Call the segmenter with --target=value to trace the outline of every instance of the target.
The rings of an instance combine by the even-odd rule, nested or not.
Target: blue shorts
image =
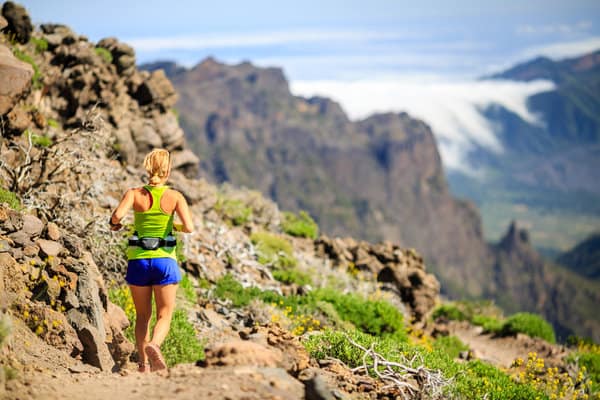
[[[138,286],[145,286],[162,285],[179,283],[182,279],[178,264],[176,260],[172,258],[149,258],[145,259],[136,259],[128,261],[127,273],[125,278],[128,284]]]

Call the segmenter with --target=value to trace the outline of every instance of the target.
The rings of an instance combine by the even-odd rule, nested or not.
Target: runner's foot
[[[153,343],[150,343],[145,346],[144,350],[150,362],[151,371],[156,371],[166,369],[167,365],[161,353],[159,346]]]

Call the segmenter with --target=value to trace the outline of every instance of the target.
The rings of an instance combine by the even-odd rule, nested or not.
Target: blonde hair
[[[146,155],[144,162],[144,166],[150,177],[148,182],[153,185],[157,185],[166,180],[170,172],[172,161],[169,152],[164,149],[155,149]]]

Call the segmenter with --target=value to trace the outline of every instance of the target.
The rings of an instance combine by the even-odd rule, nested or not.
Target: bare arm
[[[182,194],[178,193],[176,206],[175,210],[181,221],[183,225],[177,230],[187,233],[193,233],[194,227],[191,214],[187,202]]]
[[[133,205],[134,201],[134,191],[129,188],[123,196],[120,203],[112,214],[110,220],[113,225],[111,226],[111,230],[118,230],[123,226],[119,223]]]

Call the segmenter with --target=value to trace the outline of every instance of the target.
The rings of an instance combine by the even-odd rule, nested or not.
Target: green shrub
[[[324,301],[332,304],[341,319],[352,323],[359,331],[376,336],[390,335],[399,340],[406,341],[408,337],[406,331],[403,321],[403,316],[395,307],[386,301],[382,300],[367,300],[355,294],[343,294],[337,291],[330,289],[319,289],[309,293],[308,297],[312,299],[311,303],[315,305],[317,301]]]
[[[252,299],[256,298],[266,303],[272,303],[282,308],[289,308],[291,312],[311,315],[318,314],[323,308],[323,302],[331,305],[341,320],[351,323],[358,331],[377,336],[389,336],[401,341],[407,341],[407,335],[402,314],[391,304],[383,300],[367,300],[355,294],[343,294],[332,289],[322,289],[314,290],[304,295],[282,296],[270,291],[262,291],[256,287],[245,288],[228,273],[216,282],[214,293],[218,298],[231,300],[234,306],[239,307],[248,305]]]
[[[277,269],[284,269],[287,267],[292,267],[296,265],[297,261],[293,256],[293,247],[291,243],[281,236],[267,232],[256,232],[251,235],[250,239],[256,248],[259,263],[266,265],[271,265]]]
[[[181,309],[176,309],[173,315],[170,328],[169,333],[161,347],[161,350],[169,367],[182,363],[190,363],[204,359],[204,346],[197,337],[197,333],[195,329],[188,319],[187,312]]]
[[[496,318],[491,316],[476,315],[472,318],[471,322],[475,325],[481,326],[484,330],[484,332],[500,333],[503,327],[504,323]]]
[[[537,400],[548,399],[548,396],[528,385],[515,382],[510,376],[491,365],[477,360],[466,363],[464,373],[456,375],[456,383],[453,391],[461,396],[461,398],[476,399],[503,400]]]
[[[575,346],[576,350],[568,356],[567,361],[579,365],[580,370],[585,369],[585,374],[591,381],[591,392],[600,398],[600,346],[588,338],[569,337],[570,346]]]
[[[291,268],[287,269],[274,270],[272,274],[274,279],[286,284],[295,284],[301,286],[307,285],[311,283],[311,279],[309,275],[295,268]]]
[[[47,40],[43,38],[39,38],[31,37],[30,42],[34,44],[37,54],[45,52],[48,48],[48,44]]]
[[[182,236],[183,235],[179,234],[176,243],[176,256],[178,263],[182,263],[186,261],[187,259],[186,255],[185,254],[185,247]]]
[[[183,274],[182,279],[179,284],[179,287],[181,290],[185,299],[189,301],[191,303],[196,303],[197,301],[197,296],[196,291],[188,275],[187,274]]]
[[[332,357],[340,360],[352,368],[363,364],[363,352],[348,341],[348,337],[362,346],[368,348],[373,345],[376,352],[380,354],[389,361],[406,363],[409,367],[416,368],[422,365],[431,370],[438,370],[452,383],[444,389],[444,398],[463,399],[526,400],[541,399],[548,399],[546,395],[529,386],[515,382],[505,373],[490,365],[477,361],[472,361],[464,364],[455,362],[443,351],[438,350],[428,351],[421,347],[398,341],[391,337],[377,338],[357,331],[343,332],[327,330],[319,334],[311,335],[304,343],[311,356],[319,360]]]
[[[19,199],[16,194],[6,189],[0,187],[0,204],[3,203],[7,203],[12,210],[17,210],[21,208],[21,204]]]
[[[300,211],[298,216],[291,212],[283,212],[283,220],[281,224],[282,230],[286,233],[293,236],[315,239],[318,237],[318,226],[316,223],[308,213],[304,211]]]
[[[52,139],[47,136],[43,135],[37,135],[28,129],[25,131],[25,135],[29,136],[31,139],[32,144],[38,147],[50,147],[53,143]]]
[[[343,332],[331,330],[326,330],[321,333],[310,336],[304,343],[304,345],[311,356],[316,359],[320,360],[332,357],[337,359],[343,362],[351,368],[358,366],[363,364],[363,351],[349,342],[348,338],[361,345],[368,348],[375,342],[374,350],[391,361],[393,355],[400,351],[399,347],[391,345],[391,341],[379,340],[372,336],[358,331],[351,331]]]
[[[248,305],[252,299],[258,297],[261,291],[257,288],[245,288],[237,281],[234,278],[231,274],[227,274],[216,282],[214,293],[218,298],[231,300],[234,307],[239,307]]]
[[[59,124],[57,120],[50,118],[48,118],[47,121],[47,125],[52,128],[57,129],[59,126]]]
[[[432,316],[434,319],[442,317],[446,318],[450,320],[455,320],[462,321],[467,319],[464,313],[454,304],[450,303],[447,304],[443,304],[439,306],[433,311]]]
[[[584,367],[592,382],[591,389],[593,393],[600,395],[600,354],[596,353],[576,353],[577,364],[581,367]]]
[[[109,50],[102,47],[95,47],[95,53],[104,60],[107,64],[111,64],[113,62],[113,58],[112,54]]]
[[[501,330],[501,334],[510,334],[523,333],[528,335],[531,337],[539,337],[551,343],[555,343],[556,341],[555,333],[551,325],[539,315],[524,312],[511,315],[504,323]]]
[[[252,215],[252,209],[249,207],[242,201],[238,199],[220,198],[215,206],[215,210],[220,213],[234,225],[239,226],[249,222]]]
[[[444,352],[451,358],[457,358],[462,351],[466,351],[469,349],[458,337],[454,336],[439,336],[435,341],[433,345],[434,349]]]

